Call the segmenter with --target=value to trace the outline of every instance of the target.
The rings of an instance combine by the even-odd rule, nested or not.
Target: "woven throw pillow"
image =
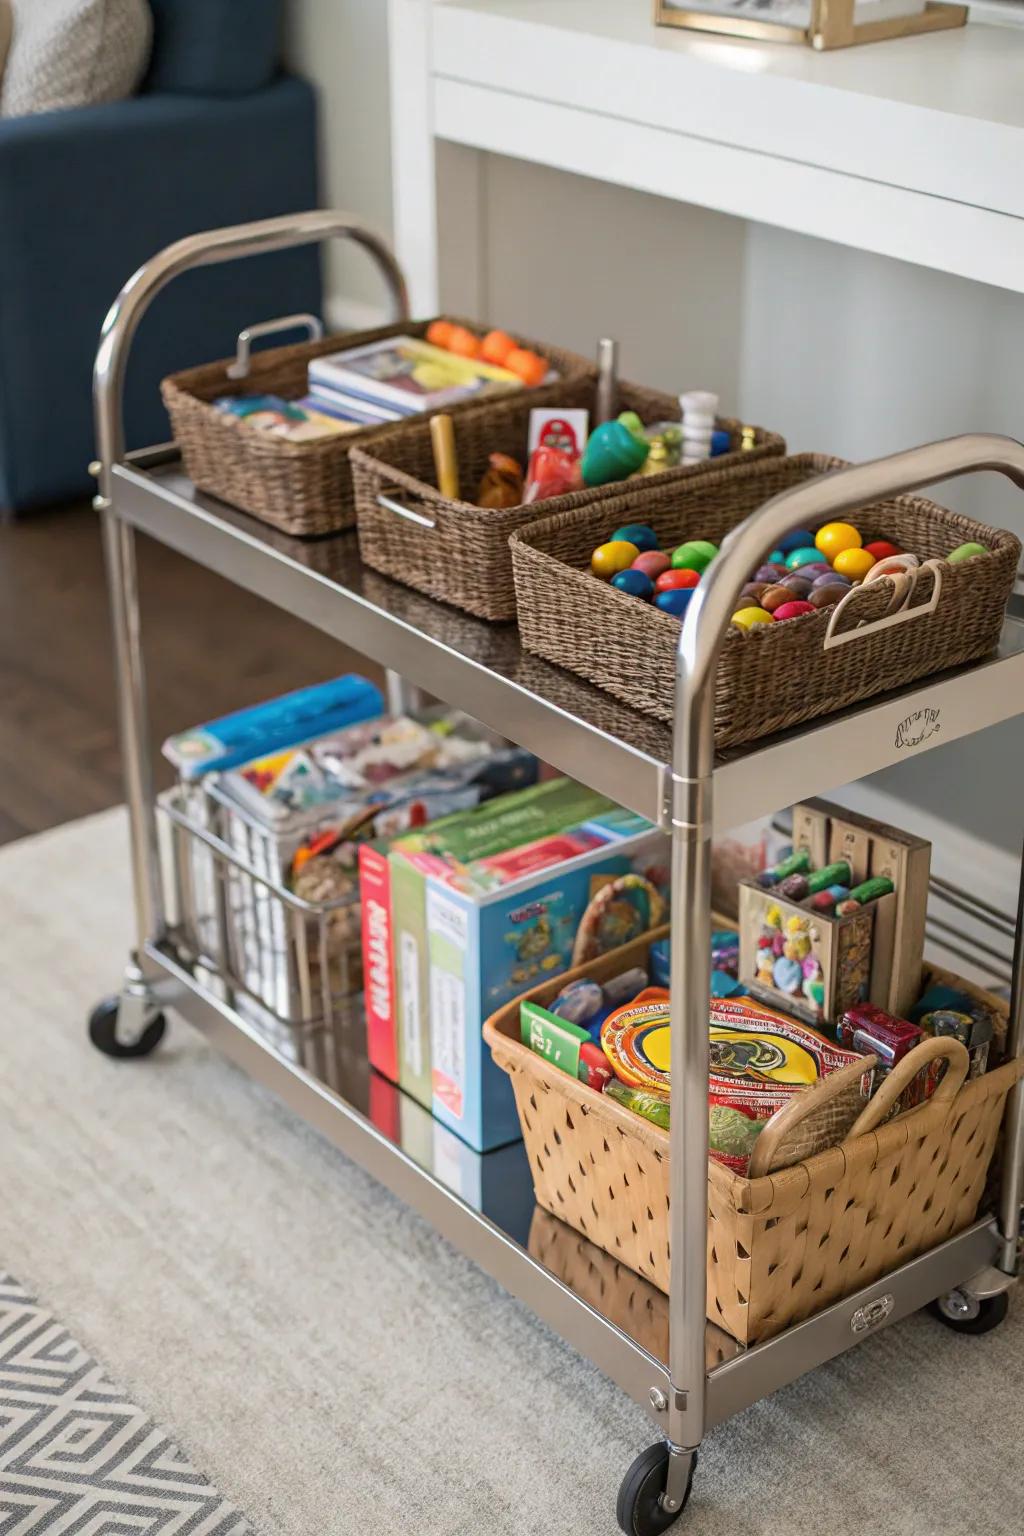
[[[131,95],[145,72],[151,42],[152,20],[147,0],[13,0],[13,38],[3,79],[0,116],[13,117],[116,100]]]

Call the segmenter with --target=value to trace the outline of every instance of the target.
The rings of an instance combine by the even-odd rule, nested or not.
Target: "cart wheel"
[[[689,1499],[697,1456],[693,1454],[687,1486],[679,1510],[666,1511],[659,1500],[665,1488],[670,1447],[663,1441],[650,1446],[636,1458],[625,1475],[619,1491],[616,1510],[618,1523],[625,1536],[660,1536],[672,1526],[682,1513]]]
[[[977,1298],[960,1289],[956,1289],[930,1303],[928,1310],[946,1326],[957,1333],[975,1336],[984,1334],[998,1327],[1006,1318],[1009,1306],[1009,1296],[1007,1290],[986,1298]]]
[[[102,1000],[94,1009],[90,1016],[88,1024],[89,1039],[97,1049],[110,1057],[124,1059],[148,1056],[159,1044],[165,1032],[166,1022],[162,1013],[157,1013],[147,1025],[139,1039],[129,1045],[117,1040],[116,1027],[120,1001],[116,996]]]

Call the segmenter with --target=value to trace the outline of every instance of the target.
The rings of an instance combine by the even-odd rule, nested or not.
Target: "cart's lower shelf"
[[[531,1178],[521,1143],[482,1156],[473,1152],[419,1106],[368,1068],[361,1029],[330,1039],[275,1041],[244,1015],[209,972],[195,973],[169,943],[147,949],[144,967],[162,1001],[176,1010],[251,1077],[268,1087],[306,1121],[380,1181],[622,1387],[659,1420],[651,1389],[667,1389],[668,1298],[534,1204]],[[957,1237],[775,1339],[746,1350],[710,1323],[707,1328],[708,1424],[718,1423],[858,1341],[865,1330],[861,1308],[886,1300],[868,1316],[897,1321],[995,1261],[998,1244],[994,1225],[982,1220]]]

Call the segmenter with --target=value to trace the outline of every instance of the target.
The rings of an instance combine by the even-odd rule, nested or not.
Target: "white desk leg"
[[[439,310],[436,177],[432,113],[431,44],[433,0],[388,0],[392,185],[395,251],[408,279],[413,315],[431,315]]]
[[[432,35],[436,0],[389,0],[388,28],[390,67],[392,185],[395,251],[408,279],[414,316],[426,316],[446,310],[471,318],[487,319],[484,221],[486,217],[486,155],[474,149],[453,143],[438,143],[434,135],[432,84]],[[449,247],[442,253],[438,244],[441,230],[451,233]]]

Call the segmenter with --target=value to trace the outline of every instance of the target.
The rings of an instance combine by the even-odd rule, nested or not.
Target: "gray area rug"
[[[251,1536],[252,1527],[183,1456],[163,1430],[131,1403],[55,1317],[8,1275],[0,1272],[0,1531],[15,1536],[86,1536],[116,1536]]]
[[[614,1536],[614,1495],[629,1460],[653,1438],[645,1415],[424,1224],[175,1022],[161,1051],[144,1063],[113,1063],[88,1047],[83,1021],[90,1006],[117,981],[130,938],[126,844],[122,814],[107,813],[0,851],[0,1261],[49,1305],[90,1352],[264,1536]],[[681,1532],[712,1536],[1008,1536],[1024,1528],[1020,1446],[1024,1438],[1024,1303],[1001,1330],[982,1340],[958,1339],[924,1316],[888,1330],[710,1435]]]

